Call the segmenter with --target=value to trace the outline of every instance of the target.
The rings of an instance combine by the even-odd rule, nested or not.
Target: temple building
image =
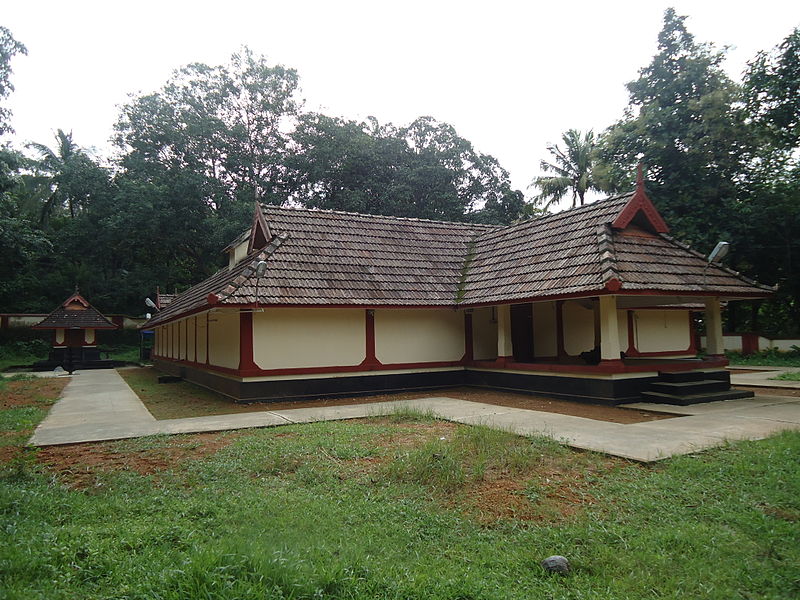
[[[104,316],[79,294],[76,286],[76,291],[44,319],[31,327],[32,329],[53,330],[53,345],[47,360],[35,363],[34,368],[38,370],[49,370],[60,366],[70,372],[80,369],[93,368],[110,368],[114,366],[112,361],[101,359],[97,344],[97,330],[117,329],[119,327]]]
[[[144,325],[155,331],[154,362],[159,369],[219,391],[241,402],[467,385],[511,389],[560,398],[615,404],[644,398],[681,403],[728,398],[747,393],[731,390],[723,350],[721,302],[767,297],[775,290],[747,279],[676,241],[639,182],[635,192],[504,227],[269,206],[256,207],[251,227],[228,246],[229,265],[205,281],[176,296]],[[694,313],[702,318],[709,342],[700,358]]]

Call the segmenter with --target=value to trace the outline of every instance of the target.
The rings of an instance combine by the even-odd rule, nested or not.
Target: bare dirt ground
[[[235,403],[229,398],[187,382],[164,384],[157,384],[158,372],[153,368],[119,369],[120,374],[137,394],[154,417],[159,420],[189,417],[312,407],[338,406],[442,396],[503,406],[563,414],[610,422],[625,424],[672,418],[672,415],[635,409],[620,408],[555,399],[519,393],[478,388],[461,387],[363,396],[358,396],[244,404]]]
[[[543,454],[540,460],[519,473],[489,468],[479,481],[468,483],[462,488],[436,497],[438,502],[488,525],[500,519],[516,519],[532,522],[558,522],[570,520],[597,501],[591,493],[596,480],[606,474],[632,464],[622,459],[607,457],[599,459],[590,453],[571,451],[562,455],[554,456]],[[46,447],[37,451],[37,460],[62,483],[76,490],[90,491],[96,487],[104,474],[125,471],[158,478],[159,474],[191,461],[209,457],[228,446],[239,437],[256,434],[252,432],[227,432],[223,433],[205,433],[171,437],[161,445],[137,447],[117,442],[100,442]],[[379,480],[382,468],[400,452],[407,452],[433,440],[450,439],[462,425],[443,421],[417,422],[398,422],[387,416],[364,421],[378,426],[391,425],[395,431],[376,435],[372,441],[378,451],[373,456],[342,460],[324,455],[342,466],[339,479],[356,478],[373,482]],[[275,438],[302,436],[301,432],[274,430]]]
[[[752,391],[757,395],[770,395],[781,396],[800,397],[800,389],[792,388],[770,387],[751,387],[735,385],[734,388],[738,390]]]

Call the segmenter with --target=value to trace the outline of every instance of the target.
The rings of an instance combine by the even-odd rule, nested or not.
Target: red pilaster
[[[628,347],[626,351],[626,355],[631,356],[637,354],[635,346],[634,323],[634,311],[629,310],[626,311],[627,319],[627,327]]]
[[[465,325],[464,329],[465,333],[465,352],[464,359],[466,362],[470,362],[474,359],[473,340],[473,314],[470,312],[465,312],[464,319],[465,317]]]
[[[374,310],[372,309],[365,309],[365,358],[361,365],[363,367],[377,366],[381,364],[378,360],[376,356],[375,329]]]
[[[209,356],[209,352],[210,342],[209,344],[210,336],[209,318],[210,310],[205,313],[206,317],[206,353],[205,364],[210,366]]]
[[[240,313],[240,352],[239,371],[243,374],[260,370],[253,360],[253,324],[252,319],[253,313],[241,311]]]
[[[566,357],[564,342],[563,313],[563,307],[564,301],[560,300],[556,302],[556,310],[557,356],[559,360]]]

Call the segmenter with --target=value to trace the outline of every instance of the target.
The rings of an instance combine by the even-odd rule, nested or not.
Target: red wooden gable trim
[[[635,193],[612,223],[612,227],[616,229],[625,229],[641,211],[645,218],[656,233],[669,233],[669,228],[645,192],[641,165],[639,165],[637,176],[637,181]]]
[[[260,206],[256,201],[253,220],[248,247],[248,255],[255,250],[259,250],[265,247],[273,237]]]
[[[64,301],[62,305],[64,308],[68,308],[72,304],[77,303],[82,305],[87,310],[90,306],[89,304],[79,293],[75,292],[74,294],[65,301]]]

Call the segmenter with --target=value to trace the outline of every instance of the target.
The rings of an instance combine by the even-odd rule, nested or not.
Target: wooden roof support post
[[[499,361],[505,361],[513,358],[513,350],[511,326],[511,320],[510,305],[506,304],[497,306],[497,356]]]
[[[708,355],[715,357],[720,357],[724,356],[724,341],[722,331],[722,325],[721,310],[719,298],[712,297],[705,300],[705,311],[704,318],[706,327],[707,345],[706,351]]]
[[[600,327],[600,339],[601,361],[620,361],[620,348],[617,307],[617,300],[616,296],[610,295],[605,295],[599,297]]]

